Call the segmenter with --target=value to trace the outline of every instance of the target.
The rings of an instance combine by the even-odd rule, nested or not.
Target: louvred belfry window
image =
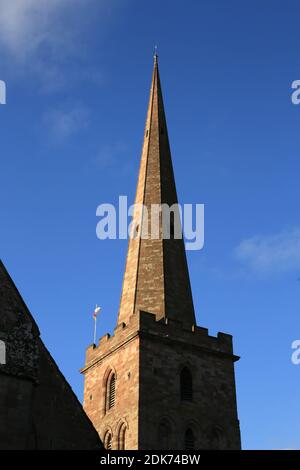
[[[194,450],[195,446],[195,440],[193,431],[191,429],[187,429],[185,433],[185,450]]]
[[[112,436],[110,432],[108,431],[107,431],[104,438],[104,445],[105,449],[110,450],[112,449]]]
[[[116,383],[115,374],[112,374],[110,378],[109,385],[109,391],[108,404],[108,408],[110,409],[115,406],[115,401]]]
[[[181,400],[184,401],[192,401],[193,399],[193,384],[192,375],[188,368],[184,367],[181,372],[180,377],[180,386]]]

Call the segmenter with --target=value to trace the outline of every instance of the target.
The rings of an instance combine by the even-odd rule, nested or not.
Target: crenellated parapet
[[[215,336],[209,335],[208,329],[195,325],[188,327],[180,321],[167,318],[157,320],[156,315],[148,312],[140,311],[131,316],[127,325],[123,323],[118,324],[112,335],[108,333],[101,337],[97,345],[91,344],[86,351],[86,364],[82,372],[107,356],[137,336],[141,338],[151,336],[153,340],[157,339],[159,341],[182,343],[187,348],[200,348],[205,352],[211,354],[229,355],[235,362],[240,357],[233,355],[232,336],[228,334],[220,332]]]

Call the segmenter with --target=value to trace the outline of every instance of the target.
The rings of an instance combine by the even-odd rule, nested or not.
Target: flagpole
[[[94,340],[93,342],[96,346],[96,339],[97,323],[97,316],[94,316]]]
[[[97,318],[99,311],[100,313],[101,308],[96,305],[96,306],[93,313],[94,325],[94,333],[93,344],[96,345],[97,328]]]

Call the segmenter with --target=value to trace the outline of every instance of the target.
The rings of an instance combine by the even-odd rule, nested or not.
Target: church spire
[[[129,242],[118,321],[128,323],[130,316],[140,310],[156,314],[156,319],[167,318],[177,320],[189,325],[195,324],[195,317],[184,244],[183,240],[172,237],[172,225],[170,239],[164,239],[163,234],[162,223],[160,218],[158,235],[155,239],[139,237],[131,238]],[[151,206],[165,204],[171,206],[177,203],[177,196],[172,164],[158,65],[158,57],[155,49],[153,72],[140,166],[135,202],[136,206],[143,204],[147,209],[148,215],[151,220]],[[143,221],[139,222],[140,213],[137,208],[133,215],[133,223],[136,223],[137,231],[142,231]],[[148,227],[152,226],[150,219]]]

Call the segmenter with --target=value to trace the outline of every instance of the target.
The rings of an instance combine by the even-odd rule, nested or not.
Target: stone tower
[[[85,367],[81,370],[85,377],[84,396],[84,408],[99,434],[106,448],[113,449],[177,450],[186,449],[239,449],[241,445],[235,391],[234,362],[239,358],[233,354],[232,336],[219,332],[217,337],[209,336],[206,328],[196,326],[195,316],[183,238],[174,237],[177,219],[176,209],[170,224],[169,237],[165,236],[164,218],[160,216],[155,238],[142,236],[145,228],[150,229],[152,218],[151,207],[156,204],[171,206],[177,203],[177,197],[159,74],[157,58],[155,54],[154,65],[135,202],[136,208],[133,214],[132,233],[129,244],[117,325],[112,336],[108,334],[101,338],[97,346],[93,344],[87,349]],[[147,222],[138,204],[143,204],[149,215]]]

